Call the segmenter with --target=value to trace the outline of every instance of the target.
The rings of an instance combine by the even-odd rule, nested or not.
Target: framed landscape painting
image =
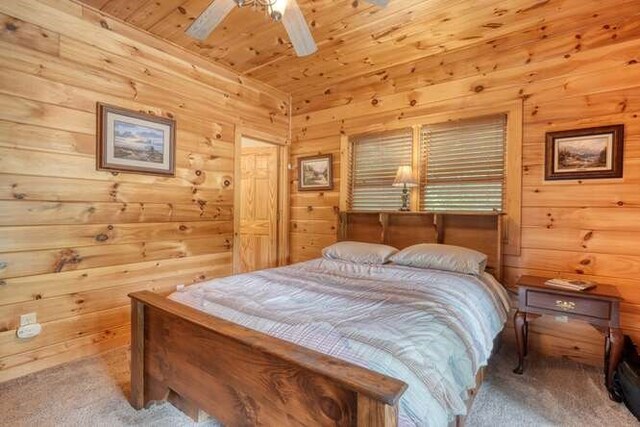
[[[127,172],[169,176],[175,176],[175,138],[176,126],[174,120],[120,108],[98,103],[97,132],[97,169],[118,172]]]
[[[332,154],[323,155],[299,158],[298,163],[298,191],[304,191],[333,190],[332,158]]]
[[[545,176],[546,180],[619,178],[623,176],[623,161],[624,125],[607,126],[556,132],[550,132],[546,134]]]

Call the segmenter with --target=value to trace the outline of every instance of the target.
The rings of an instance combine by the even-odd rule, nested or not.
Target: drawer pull
[[[570,311],[575,309],[577,305],[573,302],[558,300],[556,300],[555,304],[557,308],[562,309],[560,310]]]

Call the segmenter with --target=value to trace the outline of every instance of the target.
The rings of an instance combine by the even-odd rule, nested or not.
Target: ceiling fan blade
[[[206,39],[211,33],[218,26],[237,4],[232,0],[214,0],[189,27],[185,33],[189,36],[202,41]]]
[[[289,0],[286,10],[282,18],[282,22],[288,34],[297,56],[307,56],[317,52],[317,47],[304,16],[297,3],[296,0]]]
[[[374,5],[381,7],[385,7],[388,5],[389,1],[390,0],[364,0],[367,2]]]

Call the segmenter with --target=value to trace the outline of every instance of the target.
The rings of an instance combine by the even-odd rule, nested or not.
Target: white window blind
[[[350,192],[348,201],[351,210],[369,211],[390,210],[398,210],[402,204],[401,198],[402,188],[392,187],[399,166],[412,165],[412,129],[401,130],[382,134],[359,136],[352,139],[351,160]]]
[[[426,180],[421,187],[422,210],[433,211],[502,211],[505,171],[506,116],[502,115],[426,126],[422,128],[421,154],[422,158],[421,163],[426,166]]]

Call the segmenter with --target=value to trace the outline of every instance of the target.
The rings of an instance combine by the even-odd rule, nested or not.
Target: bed
[[[505,321],[509,302],[503,287],[488,272],[478,277],[456,273],[394,265],[368,265],[322,258],[299,264],[200,283],[172,294],[168,299],[148,292],[132,293],[132,405],[139,409],[156,400],[168,400],[196,420],[204,410],[226,425],[257,425],[274,426],[299,425],[387,426],[444,425],[459,423],[466,412],[471,396]],[[344,241],[361,233],[369,237],[357,239],[390,242],[407,223],[431,230],[433,241],[443,243],[446,236],[466,235],[466,246],[487,245],[486,230],[490,230],[496,253],[489,259],[499,264],[500,216],[454,218],[423,215],[386,218],[379,214],[373,223],[369,213],[343,216],[340,236]],[[428,238],[415,231],[402,238],[402,247]],[[372,223],[380,228],[372,234]],[[390,227],[396,227],[392,236],[388,235]]]

